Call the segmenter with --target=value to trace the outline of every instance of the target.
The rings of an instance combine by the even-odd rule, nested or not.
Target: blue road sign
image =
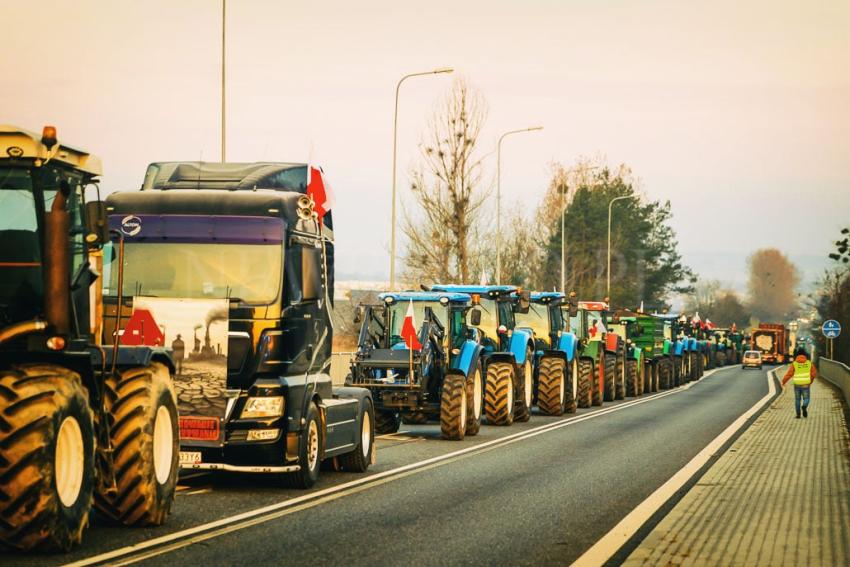
[[[841,332],[841,326],[839,322],[835,320],[828,320],[823,323],[822,327],[822,331],[823,335],[827,338],[832,339],[838,338]]]

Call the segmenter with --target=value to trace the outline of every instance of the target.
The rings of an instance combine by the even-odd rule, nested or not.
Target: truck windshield
[[[34,197],[31,176],[29,170],[20,168],[0,169],[0,236],[0,325],[32,318],[41,310],[42,279],[41,274],[41,258],[38,231],[36,203]]]
[[[124,281],[124,297],[139,295],[178,298],[232,298],[251,304],[268,304],[280,296],[283,253],[280,244],[240,244],[129,242],[125,244]],[[117,295],[118,277],[116,266],[117,246],[112,243],[105,252],[104,295]]]

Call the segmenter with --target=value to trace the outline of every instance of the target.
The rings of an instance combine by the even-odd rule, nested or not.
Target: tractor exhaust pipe
[[[66,200],[70,188],[64,180],[60,189],[56,194],[51,209],[45,217],[44,260],[44,283],[45,289],[44,306],[46,319],[53,327],[58,334],[67,335],[70,331],[70,295],[69,291],[70,279],[69,235],[70,225],[70,216],[66,208]]]

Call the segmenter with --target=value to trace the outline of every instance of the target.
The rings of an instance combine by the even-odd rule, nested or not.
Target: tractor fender
[[[576,355],[578,343],[578,340],[575,334],[571,332],[563,332],[559,338],[558,343],[558,350],[566,354],[566,358],[567,362],[572,362]]]
[[[697,341],[695,338],[690,338],[689,340],[688,338],[689,346],[689,351],[695,352],[698,350]]]
[[[685,351],[686,350],[684,341],[678,340],[675,343],[674,347],[673,352],[675,356],[682,356]]]
[[[500,362],[504,362],[509,363],[513,366],[515,371],[518,370],[518,365],[517,361],[513,352],[495,352],[487,355],[485,359],[485,364],[488,366],[493,363]]]
[[[643,350],[639,348],[635,348],[633,352],[632,357],[633,358],[637,361],[639,367],[644,357],[644,355]]]
[[[116,366],[120,368],[133,367],[139,366],[144,367],[150,366],[151,362],[159,362],[168,367],[171,373],[175,372],[175,367],[172,356],[172,350],[164,347],[138,346],[119,346],[118,350]],[[113,356],[113,348],[104,348],[106,367],[111,367]],[[93,351],[91,355],[94,365],[100,365],[100,358],[99,351]]]
[[[669,339],[665,339],[663,349],[662,353],[669,356],[674,349],[673,344]]]
[[[534,349],[533,335],[528,329],[522,328],[514,329],[514,331],[510,339],[510,352],[514,354],[515,359],[518,366],[525,364],[526,360],[527,348],[531,348],[533,353]]]
[[[482,349],[481,345],[474,341],[469,339],[464,341],[461,347],[459,356],[456,356],[452,365],[452,369],[457,370],[468,376],[472,369],[479,359]]]

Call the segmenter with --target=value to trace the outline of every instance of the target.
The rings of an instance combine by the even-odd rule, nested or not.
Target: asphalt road
[[[378,463],[363,475],[324,471],[318,486],[309,492],[280,488],[277,478],[246,475],[197,473],[182,480],[169,524],[156,529],[125,529],[95,516],[80,548],[67,555],[1,555],[0,564],[29,565],[60,564],[100,557],[103,561],[140,560],[152,565],[287,564],[331,565],[414,564],[421,565],[542,564],[570,564],[767,392],[766,373],[736,368],[724,369],[683,389],[612,403],[558,419],[535,415],[530,422],[506,428],[484,426],[478,436],[457,442],[439,440],[439,425],[402,426],[402,433],[378,439]],[[101,554],[139,544],[130,556],[110,557]],[[218,520],[220,525],[198,528]]]

